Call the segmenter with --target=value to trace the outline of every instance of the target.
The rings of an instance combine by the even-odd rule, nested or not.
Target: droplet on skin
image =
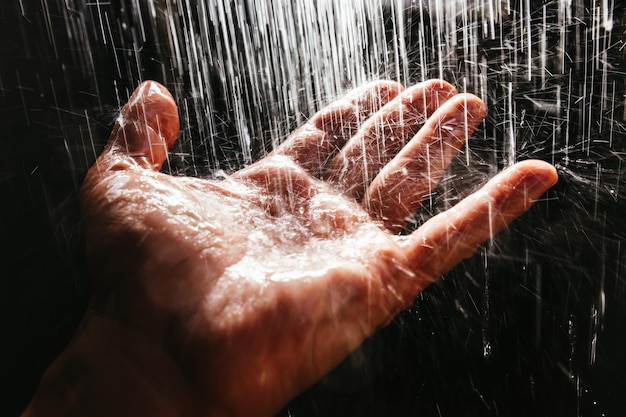
[[[126,185],[131,179],[126,175],[118,175],[112,179],[107,182],[107,191],[106,196],[109,201],[115,200],[123,195],[123,190]]]

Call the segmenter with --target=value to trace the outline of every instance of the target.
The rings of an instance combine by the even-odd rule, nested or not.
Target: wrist
[[[35,396],[22,417],[87,415],[98,416],[135,416],[139,415],[162,416],[197,416],[200,408],[195,393],[190,387],[179,367],[164,348],[131,329],[97,313],[89,312],[76,335],[68,347],[53,363],[43,376]]]

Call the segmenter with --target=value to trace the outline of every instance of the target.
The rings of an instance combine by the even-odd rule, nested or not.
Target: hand
[[[161,403],[149,414],[232,416],[271,416],[300,392],[319,380],[370,335],[411,304],[418,293],[465,258],[471,256],[479,245],[520,215],[558,179],[555,170],[543,161],[524,161],[501,173],[479,190],[448,211],[435,216],[410,235],[399,234],[444,173],[447,166],[485,116],[486,106],[474,95],[458,94],[450,84],[435,79],[405,90],[394,82],[376,82],[362,87],[317,113],[269,156],[219,181],[171,176],[158,172],[178,134],[179,124],[176,105],[166,89],[154,82],[143,83],[123,108],[106,149],[89,172],[81,193],[94,295],[88,316],[72,347],[87,365],[96,357],[127,376],[106,379],[120,382],[89,391],[104,392],[114,415],[141,414],[147,400]],[[137,380],[136,395],[125,396],[115,391]],[[66,354],[57,369],[70,368],[72,354]]]

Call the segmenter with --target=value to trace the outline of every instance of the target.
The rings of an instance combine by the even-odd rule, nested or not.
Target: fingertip
[[[384,97],[388,96],[392,96],[394,97],[404,90],[403,84],[393,80],[383,79],[372,81],[357,88],[348,93],[345,97],[351,99],[365,97],[372,94]]]
[[[430,79],[421,84],[428,90],[437,92],[439,94],[443,94],[443,96],[448,98],[458,94],[458,90],[454,86],[448,82],[442,79]]]
[[[381,108],[398,97],[405,90],[403,85],[396,81],[390,80],[377,80],[366,84],[359,88],[353,90],[343,98],[355,106],[348,109],[351,111],[357,109],[360,116],[360,122],[369,117]]]
[[[389,112],[397,109],[399,105],[405,106],[407,110],[417,115],[423,115],[418,120],[431,115],[440,107],[454,97],[459,93],[453,85],[443,80],[436,79],[432,79],[414,85],[402,91],[394,101],[391,106],[386,108]]]
[[[459,134],[453,135],[458,139],[466,140],[470,138],[475,130],[484,119],[487,113],[487,108],[484,102],[478,97],[472,94],[462,93],[453,96],[439,107],[433,115],[429,125],[433,128],[448,130],[448,131],[457,130],[460,132],[461,136]]]
[[[404,86],[400,83],[396,81],[390,80],[378,80],[380,81],[373,82],[372,85],[376,91],[378,96],[383,98],[387,101],[389,101],[405,90]]]
[[[112,135],[110,145],[113,153],[127,155],[135,159],[138,163],[146,168],[158,170],[166,159],[168,150],[175,142],[179,131],[180,125],[177,107],[173,97],[167,89],[159,83],[154,81],[143,81],[135,90],[121,111]]]
[[[541,194],[549,189],[558,182],[558,173],[555,167],[549,163],[541,160],[525,160],[514,165],[515,168],[524,179],[527,188],[536,189]]]
[[[465,110],[475,118],[480,118],[481,121],[486,115],[487,113],[487,107],[483,100],[477,96],[469,93],[463,93],[459,95],[463,100],[464,104]]]
[[[151,127],[160,134],[169,146],[173,145],[176,139],[180,126],[177,106],[173,97],[167,88],[161,84],[155,81],[148,80],[141,83],[137,88],[129,100],[128,107],[134,107],[144,114],[144,121]],[[141,112],[136,115],[141,117]]]

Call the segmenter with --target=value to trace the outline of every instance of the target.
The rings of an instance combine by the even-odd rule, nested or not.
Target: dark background
[[[416,215],[417,223],[444,206],[445,189],[477,185],[504,165],[508,115],[514,114],[517,159],[540,158],[556,164],[561,181],[529,213],[420,296],[413,307],[372,338],[324,380],[292,402],[280,415],[305,416],[369,416],[392,415],[462,416],[618,416],[626,414],[626,239],[626,142],[624,126],[624,53],[626,45],[624,6],[613,3],[614,25],[611,31],[594,30],[599,3],[574,1],[575,18],[565,32],[545,24],[559,20],[557,3],[531,0],[532,42],[547,42],[547,51],[555,51],[563,38],[567,40],[566,70],[557,71],[556,55],[547,59],[547,78],[529,78],[509,65],[516,48],[504,41],[520,36],[516,24],[526,14],[509,14],[498,24],[496,41],[487,36],[477,39],[479,54],[487,66],[489,116],[471,150],[477,165],[470,170],[458,161],[451,167],[456,176],[445,180],[432,204]],[[69,341],[85,309],[91,291],[85,264],[77,194],[84,174],[105,143],[118,110],[139,80],[155,79],[168,85],[185,111],[180,142],[165,171],[203,175],[217,168],[233,171],[247,160],[237,141],[237,119],[217,58],[208,63],[212,111],[221,115],[211,143],[191,140],[206,134],[206,126],[194,121],[199,115],[191,96],[191,74],[175,75],[168,65],[171,49],[156,30],[160,24],[147,25],[143,38],[137,36],[141,21],[154,19],[120,0],[98,4],[69,1],[6,0],[0,6],[0,196],[0,296],[2,332],[0,338],[0,415],[19,415],[33,393],[41,374]],[[273,141],[271,123],[261,119],[253,124],[252,159],[261,156]],[[460,49],[449,59],[444,76],[454,82],[472,71]],[[407,40],[416,40],[417,19],[433,15],[427,6],[404,8]],[[244,109],[251,119],[272,111],[280,98],[258,86],[264,100]],[[557,94],[565,110],[556,113],[533,103],[552,99]],[[282,121],[285,130],[293,129],[305,114],[293,114]],[[514,1],[512,10],[523,11],[527,3]],[[514,107],[509,110],[507,96],[514,89]],[[217,159],[203,158],[210,146]],[[109,29],[106,34],[100,30],[103,16]],[[392,20],[388,20],[390,45],[393,40]],[[211,48],[228,48],[211,39]],[[434,63],[427,76],[438,76]],[[437,51],[425,52],[435,63]],[[82,38],[71,37],[82,26]],[[244,78],[244,90],[255,83]],[[211,25],[208,36],[218,36]],[[526,65],[521,56],[514,63]],[[423,35],[432,42],[433,32]],[[244,17],[252,11],[240,9]]]

